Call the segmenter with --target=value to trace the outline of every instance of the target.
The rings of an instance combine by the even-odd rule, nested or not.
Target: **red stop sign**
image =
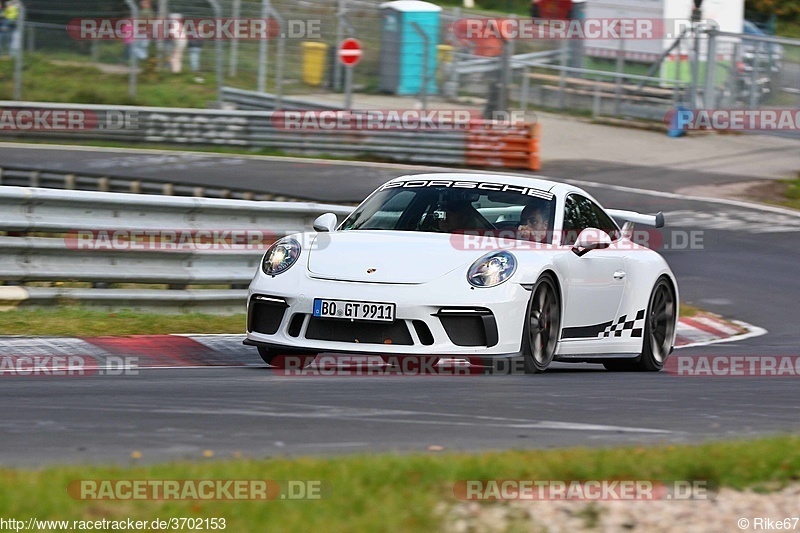
[[[343,65],[351,67],[356,65],[360,60],[363,54],[363,50],[360,41],[354,38],[348,38],[342,41],[337,52],[338,58]]]

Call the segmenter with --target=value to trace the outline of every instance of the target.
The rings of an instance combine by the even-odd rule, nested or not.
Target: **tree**
[[[785,20],[800,20],[800,2],[797,0],[746,0],[746,9],[749,11],[755,11],[767,15],[774,14],[779,18]]]

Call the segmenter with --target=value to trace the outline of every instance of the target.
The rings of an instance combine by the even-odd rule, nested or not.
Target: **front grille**
[[[255,295],[251,298],[248,310],[248,331],[271,335],[276,333],[283,319],[286,310],[288,306],[283,299],[259,295]]]
[[[486,346],[486,336],[481,317],[479,316],[440,316],[441,322],[446,332],[452,343],[458,346]]]
[[[381,344],[413,345],[413,341],[404,320],[400,320],[392,322],[364,322],[311,317],[305,335],[305,339],[354,343]]]
[[[412,323],[415,330],[419,339],[422,344],[428,346],[433,344],[434,342],[433,336],[429,328],[425,322],[420,320],[413,320]]]
[[[490,310],[481,308],[465,309],[451,308],[453,309],[442,309],[436,314],[441,322],[443,327],[451,342],[458,346],[485,346],[490,347],[496,345],[498,341],[498,334],[495,317]]]
[[[298,337],[301,331],[305,316],[305,315],[301,313],[297,313],[292,316],[287,332],[289,336],[294,337]]]

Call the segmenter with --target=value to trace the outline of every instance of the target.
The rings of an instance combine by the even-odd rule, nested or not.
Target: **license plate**
[[[346,319],[370,321],[391,322],[395,319],[395,304],[391,303],[351,301],[346,300],[314,299],[313,313],[313,317]]]

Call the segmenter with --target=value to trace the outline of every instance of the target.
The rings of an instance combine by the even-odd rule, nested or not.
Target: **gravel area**
[[[773,530],[800,531],[800,501],[800,484],[793,484],[781,490],[764,494],[748,490],[741,492],[724,488],[704,500],[610,501],[512,501],[493,503],[463,502],[452,505],[442,504],[440,511],[444,516],[444,531],[450,533],[524,531],[555,533],[582,531],[621,532],[681,532],[698,533]]]

